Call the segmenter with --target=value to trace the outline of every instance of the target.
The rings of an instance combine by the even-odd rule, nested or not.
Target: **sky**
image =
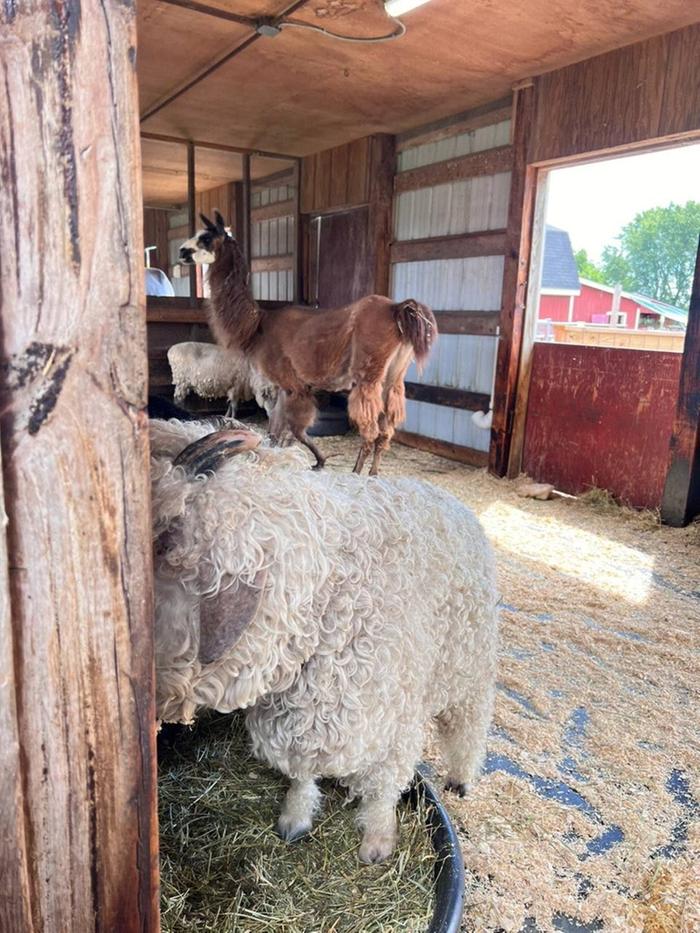
[[[546,222],[569,231],[574,250],[585,249],[592,261],[598,261],[602,250],[637,213],[652,207],[668,205],[671,201],[683,204],[689,200],[700,201],[700,144],[687,146],[555,170],[550,173]]]

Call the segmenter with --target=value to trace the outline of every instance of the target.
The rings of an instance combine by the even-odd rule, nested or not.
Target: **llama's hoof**
[[[298,822],[282,816],[278,819],[277,829],[278,833],[283,840],[289,843],[297,841],[307,835],[312,830],[312,823],[309,821]]]
[[[366,864],[373,864],[381,862],[390,857],[394,850],[395,844],[395,836],[393,834],[380,836],[374,835],[363,839],[362,843],[359,850],[359,857],[360,861]]]
[[[456,793],[461,799],[468,795],[469,788],[468,784],[448,779],[444,786],[446,790]]]

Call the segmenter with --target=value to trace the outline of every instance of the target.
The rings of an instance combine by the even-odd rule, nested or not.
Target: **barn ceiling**
[[[309,154],[377,131],[399,132],[506,95],[514,82],[697,21],[697,5],[684,0],[508,0],[433,0],[402,17],[407,35],[388,43],[365,45],[336,41],[307,30],[286,28],[275,38],[260,37],[186,92],[161,108],[155,109],[194,78],[254,35],[248,26],[182,7],[163,0],[142,0],[138,5],[139,38],[138,67],[143,131],[297,155]],[[308,0],[293,14],[296,19],[349,35],[383,35],[393,28],[379,0]],[[276,15],[291,4],[282,0],[201,0],[199,4],[239,15]]]

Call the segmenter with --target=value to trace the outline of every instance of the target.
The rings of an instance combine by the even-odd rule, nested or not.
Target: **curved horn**
[[[255,449],[260,443],[262,439],[259,435],[246,429],[237,428],[217,431],[200,438],[183,449],[173,462],[175,466],[182,466],[188,474],[195,475],[210,472],[215,472],[227,459],[236,454]]]

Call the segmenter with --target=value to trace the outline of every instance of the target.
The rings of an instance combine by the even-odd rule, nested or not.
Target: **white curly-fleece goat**
[[[210,424],[151,421],[156,597],[157,716],[164,721],[190,722],[201,707],[224,711],[245,707],[254,753],[292,778],[278,825],[283,837],[293,839],[309,830],[319,802],[318,777],[336,777],[361,799],[358,820],[364,831],[359,858],[376,862],[390,855],[395,843],[395,806],[421,755],[426,725],[436,717],[448,769],[448,787],[463,793],[480,771],[492,709],[497,646],[496,586],[491,550],[475,515],[446,492],[412,479],[366,479],[354,475],[313,473],[298,450],[257,447],[261,439],[243,425],[205,437]]]
[[[244,356],[210,343],[190,341],[172,345],[168,350],[167,357],[171,369],[175,402],[182,402],[191,391],[205,399],[228,398],[227,416],[235,417],[237,406],[242,402],[254,399],[259,406],[265,410],[269,419],[278,398],[278,388],[257,371]]]

